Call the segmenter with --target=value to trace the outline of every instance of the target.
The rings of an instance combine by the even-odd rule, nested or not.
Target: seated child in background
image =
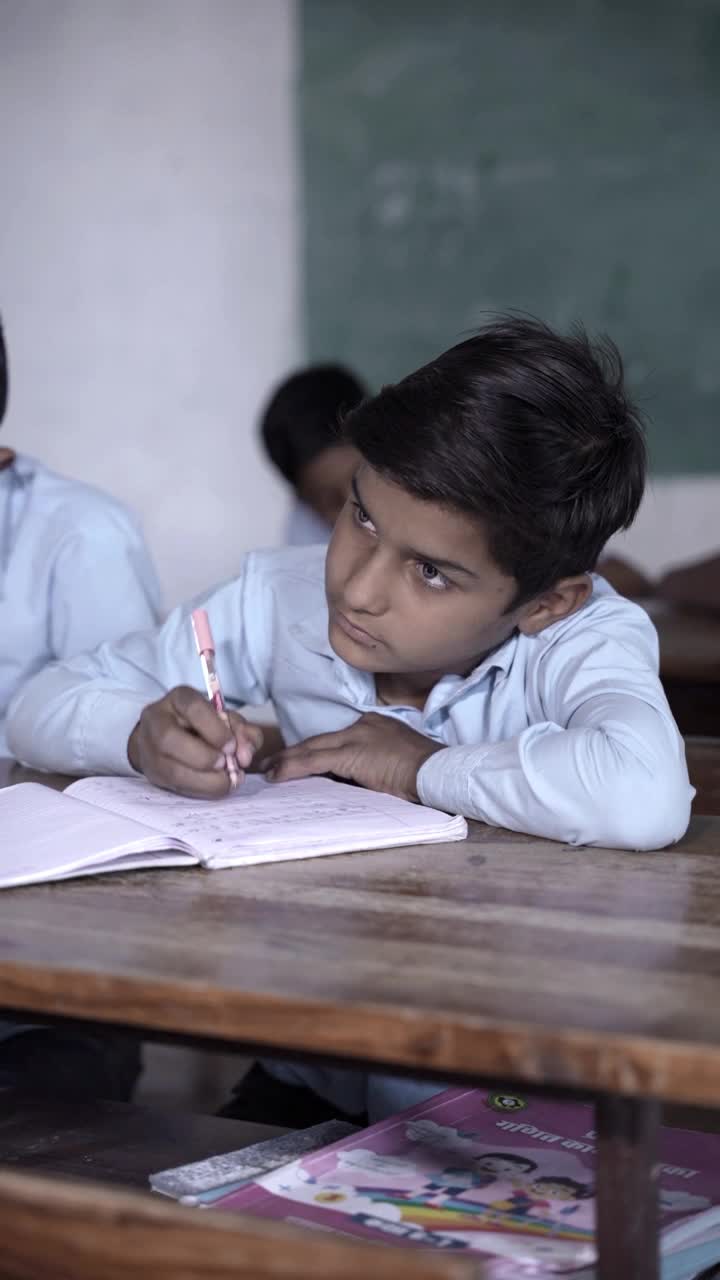
[[[10,699],[32,675],[52,661],[65,659],[136,629],[153,626],[159,619],[159,593],[155,575],[137,523],[116,500],[79,482],[54,473],[32,458],[2,447],[0,451],[0,757],[10,755],[5,736],[5,716]],[[80,1089],[84,1095],[126,1096],[140,1066],[135,1042],[109,1033],[98,1039],[86,1034],[25,1027],[4,1020],[0,1022],[0,1085],[22,1084],[35,1092],[51,1089],[56,1093]],[[8,396],[8,375],[5,345],[0,325],[0,424],[4,417]]]
[[[694,609],[720,612],[720,555],[713,555],[702,560],[679,566],[667,572],[654,582],[649,579],[629,561],[613,556],[601,561],[599,569],[615,589],[625,595],[637,598],[653,596],[679,606]]]
[[[47,664],[95,648],[101,641],[118,639],[129,631],[153,626],[160,618],[158,583],[139,526],[127,510],[113,498],[78,481],[61,476],[31,458],[2,447],[0,451],[0,756],[9,754],[5,739],[5,717],[10,699],[25,681]],[[5,345],[0,325],[0,424],[4,417],[8,395],[8,375]]]
[[[609,342],[594,349],[582,332],[566,338],[533,319],[502,318],[348,414],[344,435],[362,459],[329,546],[250,553],[238,578],[211,592],[204,601],[216,641],[219,674],[228,697],[252,706],[272,699],[286,747],[263,766],[272,781],[326,773],[488,823],[579,845],[654,850],[679,839],[687,829],[692,795],[681,741],[658,678],[657,637],[648,615],[590,574],[609,536],[633,521],[643,492],[646,462],[644,432],[623,388],[621,359]],[[160,786],[195,796],[222,796],[228,787],[223,754],[235,750],[244,769],[262,760],[262,731],[234,715],[232,740],[203,693],[187,607],[177,609],[158,631],[138,634],[47,670],[22,689],[10,711],[9,738],[18,758],[40,767],[74,773],[142,773]],[[249,1082],[255,1118],[284,1123],[281,1093],[313,1099],[346,1114],[386,1115],[443,1087],[287,1063],[257,1069]],[[269,1091],[267,1113],[260,1106],[258,1084]]]
[[[357,451],[339,435],[339,424],[342,416],[359,405],[368,391],[352,373],[337,365],[315,365],[291,375],[275,390],[262,416],[260,426],[261,436],[268,456],[294,490],[297,500],[289,518],[286,540],[289,545],[303,545],[327,542],[336,519],[348,496],[352,477],[360,462]]]

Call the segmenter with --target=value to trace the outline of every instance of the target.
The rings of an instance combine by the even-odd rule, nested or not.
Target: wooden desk
[[[692,784],[696,789],[696,797],[693,803],[693,813],[720,816],[720,736],[714,738],[690,737],[686,739],[686,753],[689,776]]]
[[[658,1270],[649,1241],[655,1222],[650,1177],[660,1100],[720,1106],[720,819],[698,817],[680,847],[658,855],[575,849],[474,824],[467,843],[405,849],[211,873],[196,870],[145,872],[13,890],[0,893],[0,991],[6,1008],[105,1021],[307,1055],[315,1054],[431,1076],[591,1090],[598,1096],[600,1280],[654,1280]],[[462,1275],[462,1260],[454,1259],[452,1275]]]
[[[680,609],[662,601],[642,600],[640,604],[647,609],[658,631],[660,650],[660,674],[673,712],[683,733],[720,736],[720,615]]]

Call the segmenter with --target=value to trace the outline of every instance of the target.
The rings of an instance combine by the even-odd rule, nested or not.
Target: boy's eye
[[[364,528],[373,529],[374,527],[368,514],[357,502],[353,502],[354,514],[354,518],[359,525]]]
[[[429,562],[418,562],[421,578],[426,585],[437,590],[443,590],[450,586],[449,580],[438,570],[436,566]]]

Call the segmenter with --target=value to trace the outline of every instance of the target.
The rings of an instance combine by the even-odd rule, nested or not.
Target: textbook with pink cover
[[[449,1251],[470,1251],[496,1259],[497,1275],[591,1274],[595,1258],[595,1136],[592,1108],[497,1091],[449,1089],[418,1105],[278,1169],[216,1202],[217,1208],[285,1220],[311,1228]],[[663,1276],[677,1280],[696,1275],[720,1257],[720,1137],[663,1128],[659,1172]]]

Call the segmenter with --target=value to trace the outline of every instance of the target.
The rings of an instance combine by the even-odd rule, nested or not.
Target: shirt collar
[[[341,661],[330,645],[328,633],[328,608],[324,605],[307,617],[292,625],[290,629],[305,648],[311,652],[328,658],[337,663]],[[507,676],[513,664],[519,641],[519,633],[515,630],[508,639],[484,657],[463,681],[463,685],[475,683],[495,668]],[[343,667],[348,666],[343,662]]]
[[[34,458],[16,452],[13,459],[7,467],[0,469],[0,483],[4,480],[9,484],[15,484],[19,478],[23,484],[32,479],[36,473],[39,465]]]
[[[503,643],[484,657],[479,664],[475,667],[467,678],[468,682],[482,677],[495,668],[507,676],[512,666],[516,655],[519,639],[519,633],[516,629]]]
[[[361,710],[375,707],[375,689],[374,676],[350,665],[337,655],[330,644],[328,632],[328,613],[326,604],[307,617],[292,625],[290,629],[305,649],[331,661],[332,679],[344,697]]]
[[[328,627],[328,615],[327,606],[323,605],[305,618],[291,625],[290,630],[308,651],[334,660],[338,660],[336,655],[329,642]]]

